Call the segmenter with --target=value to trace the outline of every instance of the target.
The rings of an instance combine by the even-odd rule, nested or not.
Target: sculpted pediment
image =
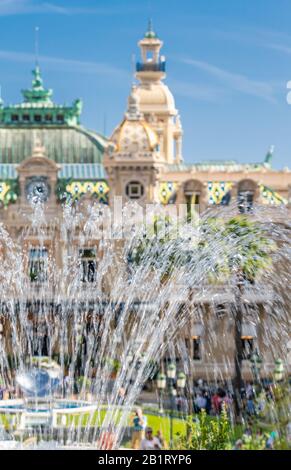
[[[18,172],[21,172],[25,170],[29,170],[33,168],[46,169],[50,171],[58,171],[60,168],[60,166],[56,164],[57,163],[52,160],[51,160],[45,156],[37,157],[33,156],[26,159],[20,164],[17,167]]]
[[[40,142],[36,142],[36,144],[33,150],[33,154],[17,166],[17,170],[19,174],[24,173],[31,173],[35,172],[40,173],[38,172],[45,173],[57,173],[61,167],[54,161],[48,158],[45,154],[45,149]]]

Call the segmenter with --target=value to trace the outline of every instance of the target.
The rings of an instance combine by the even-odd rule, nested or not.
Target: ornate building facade
[[[164,57],[159,55],[162,44],[150,26],[144,38],[138,43],[141,50],[141,62],[137,62],[136,73],[137,85],[133,86],[128,101],[128,108],[122,121],[110,136],[115,148],[109,147],[109,152],[105,151],[104,164],[108,177],[111,197],[118,195],[124,198],[137,200],[141,203],[157,202],[166,205],[175,203],[200,206],[201,211],[212,205],[226,205],[238,199],[241,205],[251,206],[255,201],[271,205],[287,205],[290,194],[291,172],[287,169],[280,171],[272,169],[273,150],[271,147],[262,163],[239,164],[233,161],[216,161],[187,164],[183,163],[182,148],[183,131],[181,121],[175,105],[174,97],[164,82],[166,75],[166,62]]]
[[[0,108],[0,219],[13,237],[17,237],[28,223],[22,214],[29,209],[31,198],[36,197],[45,204],[48,221],[62,216],[62,200],[68,197],[80,200],[86,198],[111,206],[116,195],[122,197],[125,202],[132,200],[142,204],[158,203],[167,208],[173,205],[185,204],[190,217],[194,205],[200,212],[209,207],[237,204],[238,212],[250,212],[257,201],[272,208],[289,205],[291,194],[291,172],[287,169],[279,171],[272,168],[273,149],[269,151],[261,163],[240,164],[233,161],[216,161],[188,164],[184,163],[182,147],[183,129],[172,93],[164,82],[166,75],[166,60],[160,54],[163,43],[157,36],[150,25],[145,35],[138,43],[141,51],[141,59],[136,65],[136,83],[132,86],[125,115],[110,137],[105,137],[82,126],[81,121],[82,102],[78,99],[69,107],[55,104],[52,99],[52,91],[44,87],[39,67],[34,68],[32,88],[23,91],[23,103],[6,107],[1,100]],[[226,351],[220,351],[217,344],[217,357],[213,358],[207,348],[209,341],[205,338],[210,334],[195,321],[189,337],[191,357],[196,363],[196,373],[199,378],[205,371],[212,379],[215,374],[213,366]],[[213,299],[213,292],[197,293],[196,304],[206,308],[206,315],[210,314],[212,308],[221,309],[224,303],[232,300],[223,287],[216,295],[216,305],[209,305],[209,299]],[[247,301],[263,305],[269,294],[260,289],[251,289]],[[93,266],[95,253],[92,249],[88,249],[89,264]],[[259,333],[252,331],[244,334],[248,340],[255,339]],[[43,255],[30,247],[30,256]],[[95,282],[95,275],[91,275],[90,282]],[[59,247],[54,247],[56,259]]]
[[[32,180],[36,181],[35,158],[31,162],[31,175],[20,176],[25,166],[28,173],[30,166],[28,159],[32,157],[36,143],[44,148],[47,159],[56,164],[55,180],[50,182],[50,176],[41,171],[45,202],[57,204],[66,191],[75,199],[87,194],[100,201],[109,204],[115,195],[144,204],[155,202],[166,206],[170,204],[198,204],[202,212],[208,206],[225,205],[237,200],[249,205],[256,201],[271,206],[287,205],[290,198],[291,172],[288,168],[280,171],[272,168],[273,148],[269,150],[264,160],[258,163],[240,164],[233,161],[209,161],[187,164],[183,162],[182,149],[183,130],[173,95],[164,82],[166,75],[166,62],[160,51],[163,44],[150,26],[143,39],[138,43],[141,50],[141,61],[136,64],[136,76],[137,84],[133,85],[128,100],[127,110],[121,122],[115,129],[109,139],[80,125],[82,102],[77,99],[71,107],[57,105],[52,100],[52,90],[44,88],[39,66],[33,71],[32,89],[22,91],[24,99],[21,104],[6,107],[1,100],[0,107],[0,201],[2,208],[10,207],[8,212],[2,210],[2,217],[7,218],[13,207],[26,203],[27,195],[33,188]]]

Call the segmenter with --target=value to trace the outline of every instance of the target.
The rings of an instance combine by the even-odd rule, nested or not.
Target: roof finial
[[[264,163],[270,165],[271,165],[271,163],[274,151],[274,145],[271,145],[265,157]]]
[[[38,68],[39,66],[39,28],[37,25],[35,28],[35,67]]]
[[[148,32],[153,32],[153,25],[152,18],[149,18],[148,23]]]
[[[39,28],[37,26],[35,29],[35,66],[32,72],[33,77],[32,84],[32,88],[30,89],[22,90],[22,93],[26,102],[34,103],[33,102],[51,103],[52,89],[44,89],[43,82],[39,65],[38,48],[38,32]]]
[[[43,146],[41,141],[39,137],[37,136],[35,136],[32,157],[41,157],[45,156],[45,147]]]
[[[149,18],[148,23],[147,31],[145,35],[145,38],[157,38],[157,36],[153,29],[153,23],[151,18]]]

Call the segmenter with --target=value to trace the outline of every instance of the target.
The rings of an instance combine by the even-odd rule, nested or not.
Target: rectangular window
[[[41,115],[34,115],[34,121],[37,122],[41,122],[42,118]]]
[[[199,337],[195,338],[193,338],[193,360],[200,360],[202,359],[201,348],[201,338]]]
[[[82,282],[91,283],[95,282],[96,280],[96,270],[97,266],[96,259],[96,250],[91,248],[85,248],[87,249],[83,249],[79,250],[80,263],[81,271],[81,278]]]
[[[26,114],[22,116],[22,120],[25,122],[29,122],[30,121],[30,117],[29,114]]]
[[[57,117],[57,121],[62,122],[64,122],[64,116],[60,114],[58,114]]]
[[[47,281],[48,273],[48,252],[46,248],[34,248],[29,250],[29,275],[31,282],[36,283],[42,283]]]
[[[52,120],[52,115],[51,114],[47,114],[46,116],[45,114],[45,121],[47,122],[51,122]]]
[[[243,338],[241,339],[242,343],[242,359],[249,359],[252,354],[254,351],[254,338]]]
[[[16,114],[15,114],[11,116],[11,120],[14,122],[18,121],[19,120],[19,116]]]

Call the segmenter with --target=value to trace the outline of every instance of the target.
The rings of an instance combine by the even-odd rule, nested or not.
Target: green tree
[[[171,275],[175,269],[185,265],[187,258],[187,254],[181,250],[181,237],[179,237],[177,227],[167,215],[165,218],[156,215],[153,219],[153,223],[148,225],[145,230],[143,236],[134,239],[127,255],[127,260],[131,266],[149,265],[155,271],[159,273],[161,282],[165,282]]]
[[[241,338],[243,318],[243,290],[245,284],[253,284],[264,273],[272,267],[272,253],[276,248],[275,243],[271,240],[262,224],[244,215],[239,215],[229,219],[215,218],[206,218],[201,220],[196,227],[200,236],[184,251],[183,246],[183,240],[178,236],[173,238],[173,231],[178,229],[169,220],[165,230],[161,231],[161,218],[156,218],[148,231],[149,237],[145,237],[136,241],[129,254],[129,259],[133,264],[140,265],[146,262],[150,262],[153,268],[161,271],[161,280],[167,279],[174,271],[188,264],[191,270],[200,265],[208,265],[207,278],[211,284],[219,279],[233,277],[235,288],[235,355],[234,359],[235,371],[233,382],[235,397],[235,409],[238,420],[241,416],[240,393],[242,386],[242,363],[243,355]]]

